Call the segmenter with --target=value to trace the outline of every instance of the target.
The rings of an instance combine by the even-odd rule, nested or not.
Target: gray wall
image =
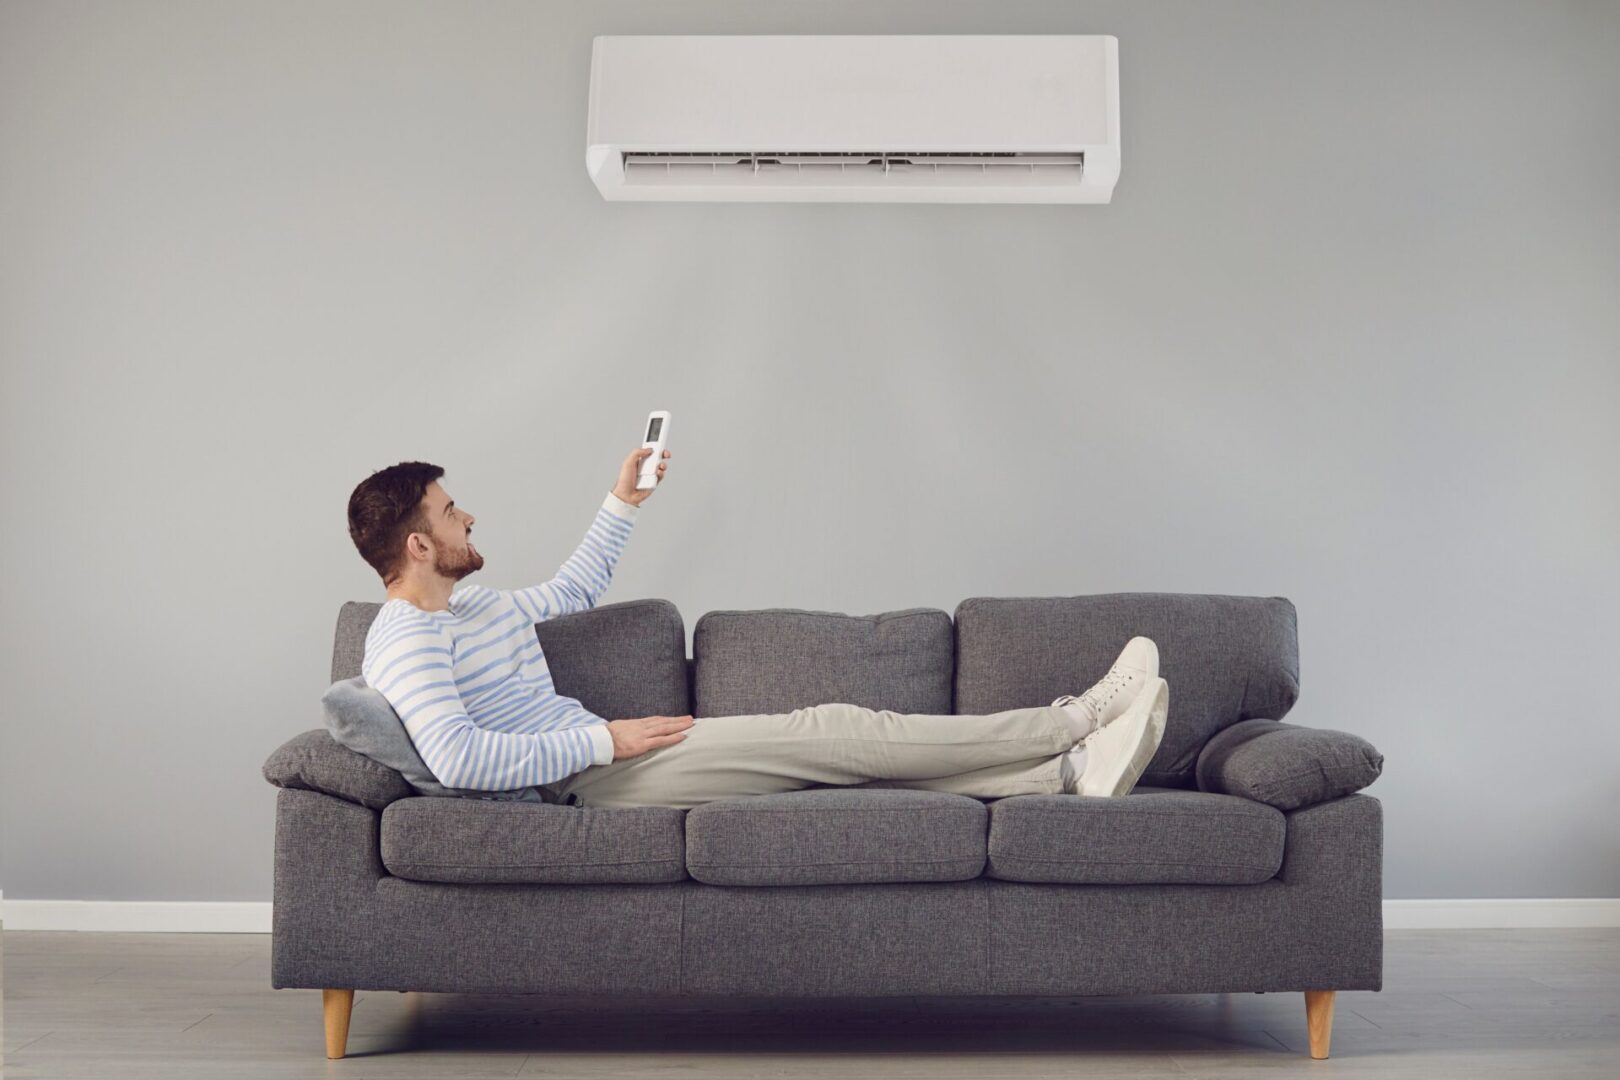
[[[607,4],[7,3],[0,7],[0,322],[4,449],[2,888],[10,898],[261,900],[270,898],[273,790],[258,775],[270,749],[320,720],[334,617],[343,600],[382,596],[345,532],[346,496],[370,470],[410,457],[442,463],[452,496],[478,516],[486,583],[511,587],[548,577],[579,538],[651,407],[675,412],[672,476],[647,505],[607,600],[667,596],[693,621],[707,609],[782,605],[862,613],[990,596],[1156,590],[1289,596],[1300,609],[1303,693],[1292,720],[1366,734],[1385,752],[1389,897],[1620,896],[1620,728],[1615,714],[1620,515],[1620,218],[1620,5],[1583,3],[645,3]],[[1111,32],[1121,39],[1124,168],[1113,204],[1101,207],[611,205],[599,199],[582,166],[590,37],[637,32]]]

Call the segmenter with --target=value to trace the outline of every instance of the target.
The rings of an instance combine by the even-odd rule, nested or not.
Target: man
[[[605,592],[648,491],[635,488],[638,469],[649,448],[631,451],[579,546],[546,583],[510,591],[458,583],[485,564],[470,536],[476,519],[437,483],[442,467],[409,461],[376,472],[356,487],[347,507],[350,534],[361,555],[382,577],[388,596],[367,634],[361,675],[390,701],[427,768],[447,787],[496,791],[544,787],[560,802],[603,807],[658,805],[688,808],[723,797],[796,790],[813,784],[909,787],[991,798],[1030,793],[1066,793],[1112,797],[1128,794],[1160,743],[1167,714],[1168,686],[1158,675],[1158,648],[1148,637],[1132,637],[1109,672],[1085,693],[1060,697],[1051,706],[1015,709],[985,716],[915,715],[834,703],[763,716],[658,716],[604,720],[556,691],[533,624],[593,607]],[[666,449],[655,471],[662,484],[672,453]]]

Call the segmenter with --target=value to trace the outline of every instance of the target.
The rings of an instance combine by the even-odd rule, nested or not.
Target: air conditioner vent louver
[[[951,184],[1080,184],[1083,175],[1084,153],[1030,153],[1013,151],[951,152],[907,151],[810,151],[628,152],[621,154],[626,184],[730,184],[853,185],[884,183],[904,185]]]

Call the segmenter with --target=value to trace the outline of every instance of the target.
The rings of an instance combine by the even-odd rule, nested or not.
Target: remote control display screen
[[[645,441],[650,442],[656,441],[659,435],[662,423],[662,417],[656,417],[651,419],[648,432]]]

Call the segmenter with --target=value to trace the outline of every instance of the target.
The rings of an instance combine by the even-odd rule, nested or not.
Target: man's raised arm
[[[614,570],[639,512],[639,508],[610,493],[605,498],[583,540],[550,581],[508,593],[523,613],[535,623],[557,616],[592,609],[608,587]]]
[[[383,693],[401,719],[416,750],[431,773],[446,786],[471,790],[508,790],[550,783],[594,765],[613,761],[613,739],[606,722],[532,733],[513,733],[484,730],[474,725],[464,708],[455,685],[449,636],[425,618],[406,616],[385,630],[367,652],[362,673],[367,684]]]

